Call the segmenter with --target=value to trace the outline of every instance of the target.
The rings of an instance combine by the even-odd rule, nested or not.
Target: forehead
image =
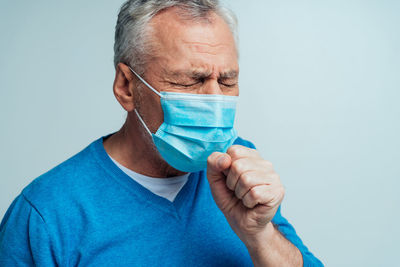
[[[191,20],[185,19],[178,13],[182,11],[178,8],[174,7],[163,11],[153,17],[149,24],[151,28],[151,35],[152,57],[160,64],[184,68],[187,67],[200,69],[205,68],[209,69],[211,68],[226,71],[226,69],[237,69],[237,51],[233,35],[225,21],[221,17],[214,13],[209,13],[206,20]]]

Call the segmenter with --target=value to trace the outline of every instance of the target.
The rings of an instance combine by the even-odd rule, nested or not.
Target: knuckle
[[[227,151],[228,154],[232,157],[238,157],[240,154],[241,146],[239,145],[232,145]]]
[[[283,187],[280,187],[274,191],[273,203],[278,204],[283,200],[285,193],[285,191]]]
[[[267,160],[263,160],[263,164],[266,168],[271,169],[273,168],[273,164],[269,161]]]
[[[280,181],[280,176],[276,173],[272,173],[270,176],[273,180]]]
[[[256,200],[260,198],[261,198],[262,194],[258,189],[257,191],[257,187],[256,189],[255,187],[251,189],[250,192],[251,197]]]
[[[261,155],[257,149],[250,148],[250,151],[255,155],[259,157],[261,156]]]
[[[235,173],[240,174],[242,173],[243,169],[243,165],[241,161],[239,160],[234,161],[231,165],[231,167]]]
[[[243,173],[240,177],[239,182],[240,180],[240,184],[246,187],[247,186],[251,184],[251,179],[252,181],[251,175],[248,173]]]

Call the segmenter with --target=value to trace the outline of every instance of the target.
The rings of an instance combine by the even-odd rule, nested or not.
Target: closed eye
[[[191,87],[196,85],[200,83],[201,82],[197,82],[189,84],[184,84],[171,82],[169,83],[173,86],[186,87]]]
[[[218,82],[222,85],[228,87],[233,87],[237,85],[237,83],[231,83],[233,84],[227,83]]]

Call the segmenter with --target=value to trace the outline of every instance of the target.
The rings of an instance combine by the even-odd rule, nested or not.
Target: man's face
[[[158,14],[151,20],[150,25],[153,29],[151,43],[152,55],[146,66],[144,79],[157,90],[163,91],[198,94],[216,94],[239,95],[238,82],[238,76],[239,68],[234,38],[227,24],[217,14],[210,14],[211,23],[203,22],[194,22],[183,20],[178,16],[176,8],[172,8]],[[135,90],[136,107],[151,131],[155,132],[163,122],[163,113],[160,103],[160,98],[142,85]]]

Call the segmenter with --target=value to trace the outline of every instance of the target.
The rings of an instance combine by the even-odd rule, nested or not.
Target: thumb
[[[208,157],[207,162],[207,177],[209,181],[210,182],[214,182],[220,179],[225,179],[224,171],[226,171],[230,166],[232,161],[230,156],[228,154],[219,152],[214,152]]]

